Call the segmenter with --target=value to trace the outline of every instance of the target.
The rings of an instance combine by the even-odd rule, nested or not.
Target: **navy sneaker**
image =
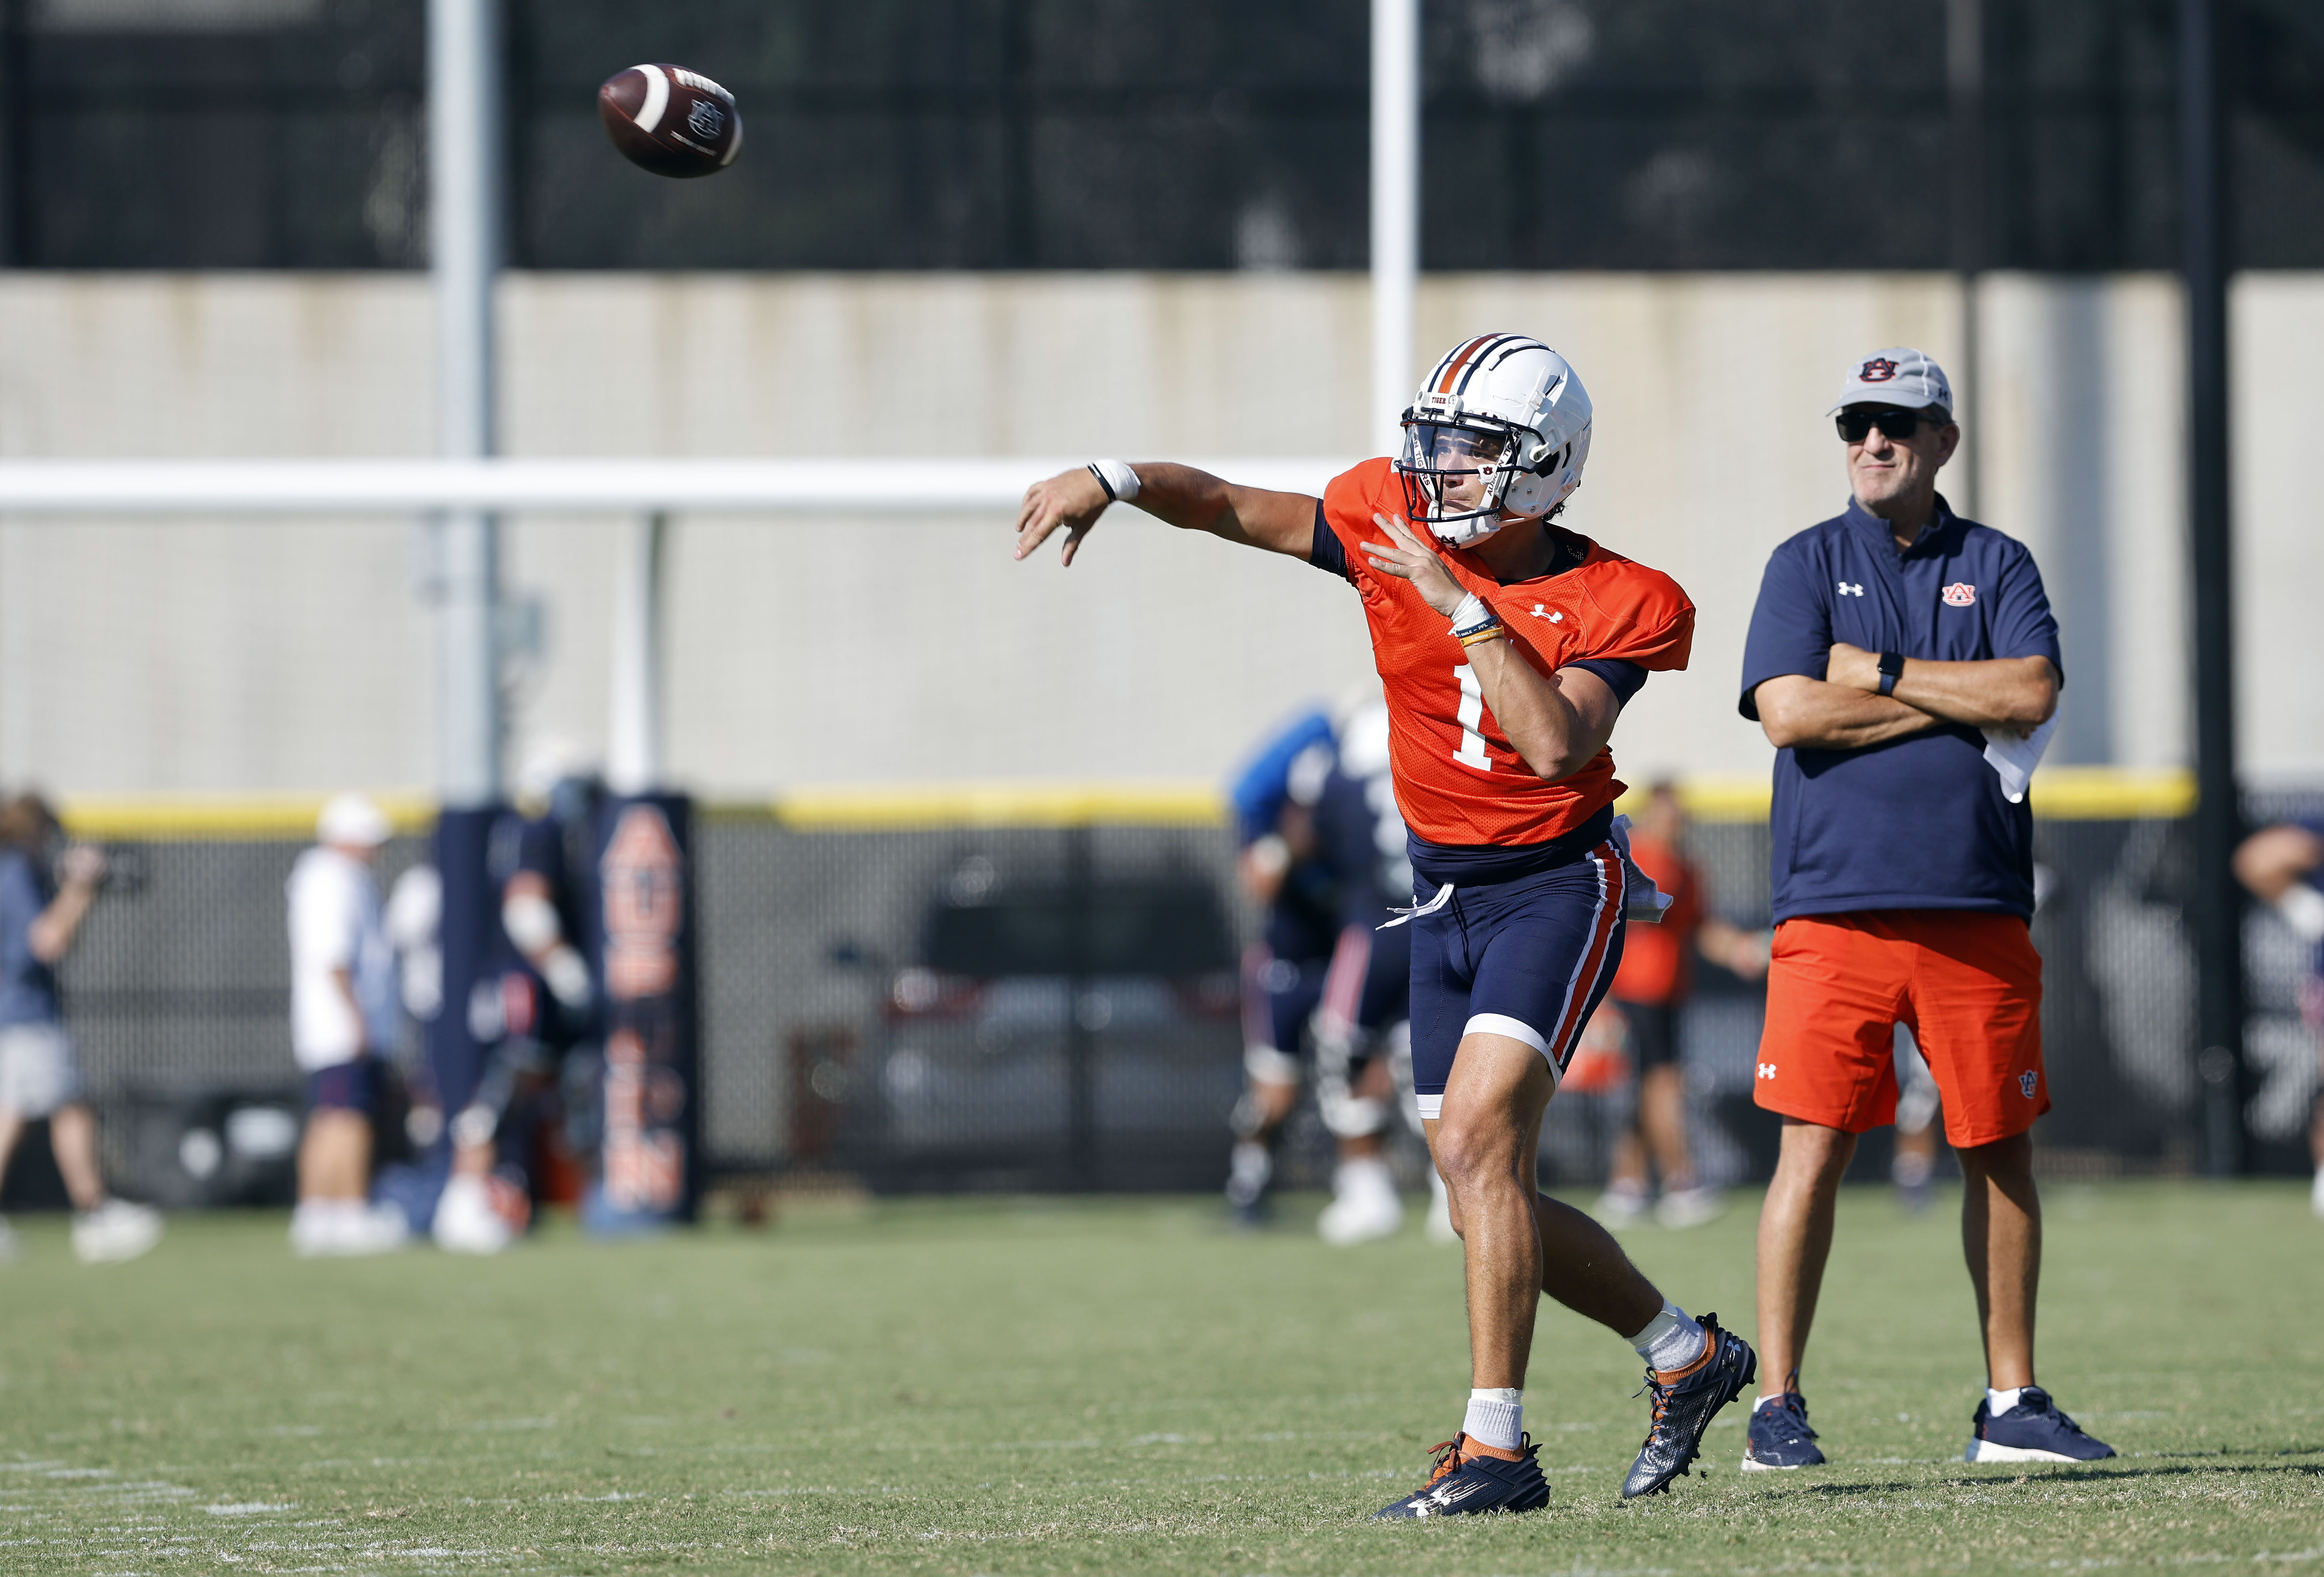
[[[1374,1513],[1375,1519],[1397,1519],[1537,1510],[1549,1504],[1549,1489],[1536,1460],[1539,1448],[1527,1435],[1522,1437],[1521,1457],[1515,1462],[1484,1454],[1464,1454],[1462,1448],[1467,1438],[1464,1434],[1431,1448],[1435,1459],[1429,1480],[1420,1490]]]
[[[2084,1462],[2110,1458],[2116,1454],[2112,1447],[2085,1434],[2070,1417],[2056,1408],[2050,1396],[2037,1386],[2024,1387],[2015,1406],[1997,1417],[1990,1415],[1988,1404],[1981,1399],[1973,1416],[1973,1435],[1964,1454],[1969,1462]]]
[[[1807,1422],[1807,1406],[1798,1387],[1798,1373],[1795,1369],[1787,1378],[1785,1388],[1779,1397],[1755,1409],[1749,1417],[1742,1467],[1746,1471],[1791,1470],[1825,1463],[1826,1458],[1814,1443],[1818,1434]]]
[[[1692,1364],[1678,1371],[1647,1371],[1646,1388],[1654,1397],[1651,1428],[1622,1487],[1621,1499],[1627,1500],[1665,1490],[1675,1477],[1688,1473],[1712,1417],[1756,1379],[1757,1354],[1740,1337],[1718,1326],[1715,1314],[1704,1314],[1700,1321],[1708,1339],[1704,1353]]]

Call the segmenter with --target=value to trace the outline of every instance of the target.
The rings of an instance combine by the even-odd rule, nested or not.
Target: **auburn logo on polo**
[[[1968,607],[1974,604],[1976,598],[1976,587],[1969,583],[1953,583],[1944,586],[1941,591],[1941,599],[1946,605],[1956,607]]]
[[[1883,383],[1893,380],[1898,370],[1899,364],[1888,358],[1876,357],[1866,362],[1859,370],[1858,380],[1864,383]]]

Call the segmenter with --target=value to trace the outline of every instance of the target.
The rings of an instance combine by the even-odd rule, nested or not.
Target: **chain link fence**
[[[1228,1114],[1241,1087],[1236,958],[1259,919],[1235,890],[1231,836],[1219,825],[1089,825],[821,828],[790,824],[773,809],[711,808],[697,824],[704,1138],[710,1168],[722,1174],[841,1174],[880,1189],[1209,1189],[1222,1175]],[[235,1100],[295,1112],[299,1087],[289,1044],[284,881],[303,841],[288,835],[182,835],[161,826],[124,844],[128,878],[100,900],[62,972],[66,1006],[117,1176],[136,1177],[154,1113]],[[2037,1131],[2046,1167],[2088,1175],[2190,1172],[2199,1161],[2200,1093],[2193,1047],[2192,946],[2181,912],[2190,861],[2183,821],[2134,816],[2037,822],[2042,899],[2034,935],[2045,960],[2044,1038],[2056,1108]],[[1705,964],[1681,1027],[1701,1168],[1711,1181],[1764,1178],[1773,1161],[1775,1125],[1749,1102],[1762,1015],[1760,990]],[[2248,1121],[2259,1165],[2299,1169],[2319,1058],[2297,1003],[2311,955],[2271,911],[2255,908],[2246,930],[2250,992]],[[1768,835],[1764,822],[1697,821],[1689,837],[1719,911],[1741,926],[1766,923]],[[1627,1095],[1566,1095],[1553,1104],[1543,1153],[1561,1182],[1595,1184]],[[1289,1180],[1321,1181],[1330,1147],[1312,1120],[1295,1129]],[[426,856],[426,839],[406,834],[384,851],[383,881]],[[2255,821],[2324,807],[2324,796],[2255,802]],[[1876,1136],[1858,1165],[1877,1176],[1888,1152]]]
[[[1366,257],[1370,13],[1343,0],[1182,0],[1169,6],[1025,0],[863,0],[825,7],[724,0],[650,8],[625,0],[513,0],[505,9],[510,261],[528,269],[1360,269]],[[1948,6],[1838,6],[1822,0],[1432,0],[1421,8],[1425,144],[1435,152],[1423,192],[1425,267],[1448,270],[1954,268],[1973,228],[1981,266],[2079,272],[2172,266],[2176,258],[2175,24],[2170,6],[2098,0],[1983,0],[1973,124],[1963,124],[1948,61]],[[42,268],[403,268],[426,263],[425,12],[420,0],[0,0],[0,264]],[[2238,183],[2236,255],[2250,268],[2313,267],[2324,255],[2324,23],[2310,0],[2242,0],[2226,51]],[[601,79],[649,59],[686,63],[734,90],[751,133],[744,155],[715,182],[671,184],[641,177],[607,147],[593,103]]]

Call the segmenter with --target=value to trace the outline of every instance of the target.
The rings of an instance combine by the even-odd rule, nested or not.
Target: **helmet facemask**
[[[1538,434],[1494,419],[1471,413],[1456,420],[1428,420],[1414,409],[1403,414],[1404,448],[1396,464],[1410,520],[1426,525],[1438,540],[1451,547],[1471,546],[1502,529],[1512,487],[1533,474],[1524,463],[1530,451],[1544,447]]]

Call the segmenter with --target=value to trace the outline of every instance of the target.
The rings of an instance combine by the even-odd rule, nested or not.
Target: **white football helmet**
[[[1404,486],[1408,515],[1448,546],[1465,547],[1494,533],[1510,520],[1546,516],[1578,486],[1589,447],[1592,407],[1565,358],[1537,340],[1516,334],[1488,334],[1465,340],[1442,357],[1401,419],[1406,442],[1394,465]]]

